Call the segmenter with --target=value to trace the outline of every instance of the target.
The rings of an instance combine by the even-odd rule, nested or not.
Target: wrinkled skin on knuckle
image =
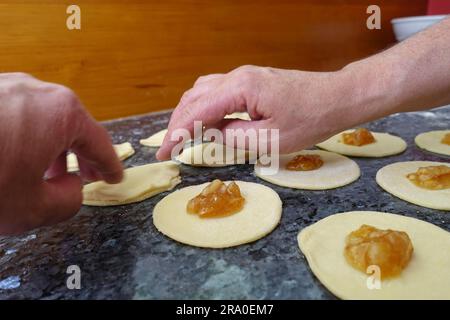
[[[50,108],[52,125],[55,129],[61,131],[58,133],[64,136],[71,136],[73,132],[78,132],[86,119],[86,115],[77,97],[73,91],[63,86],[56,85],[52,88],[52,92],[48,99],[50,99],[49,104]]]

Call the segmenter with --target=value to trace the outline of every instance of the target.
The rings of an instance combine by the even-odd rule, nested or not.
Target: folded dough
[[[342,133],[349,133],[355,130],[347,130],[331,137],[327,140],[316,145],[319,148],[345,155],[359,157],[383,157],[398,154],[404,151],[407,146],[406,142],[401,138],[387,133],[371,132],[377,142],[361,146],[348,145],[341,142],[342,137]]]
[[[298,189],[315,190],[322,190],[340,187],[348,184],[358,179],[360,175],[360,169],[356,162],[342,155],[330,152],[318,150],[304,150],[295,153],[284,155],[280,155],[279,162],[279,168],[277,173],[273,175],[263,175],[262,170],[263,166],[259,161],[255,163],[255,175],[262,179],[277,185]],[[307,171],[292,171],[285,168],[287,163],[299,154],[319,155],[322,159],[324,163],[321,167],[315,170]]]
[[[450,245],[450,233],[432,224],[417,219],[388,213],[365,211],[356,211],[331,215],[304,229],[298,234],[298,244],[306,258],[312,271],[322,284],[338,297],[344,299],[450,299]],[[369,275],[353,268],[346,260],[344,256],[345,238],[350,232],[359,228],[363,223],[382,229],[391,229],[407,232],[412,242],[414,251],[410,262],[398,277],[382,280],[380,289],[369,289],[367,282],[373,283]]]
[[[432,190],[428,190],[417,186],[408,179],[407,175],[415,172],[421,167],[444,165],[450,166],[450,163],[426,161],[409,161],[405,162],[399,162],[388,165],[378,170],[376,177],[376,181],[384,190],[405,201],[421,206],[439,210],[445,210],[450,211],[450,189]]]
[[[257,156],[257,152],[231,148],[225,145],[212,142],[205,142],[186,148],[183,151],[175,160],[179,161],[184,164],[203,167],[220,167],[239,164],[244,164],[247,162],[252,162],[256,160]],[[222,149],[222,157],[214,151]]]
[[[181,182],[178,165],[172,161],[165,161],[167,162],[155,163],[129,168],[124,171],[124,177],[123,181],[117,184],[108,184],[103,181],[98,181],[85,185],[83,189],[83,204],[94,206],[110,206],[127,204],[142,201],[162,192],[172,189]]]
[[[240,181],[236,181],[245,200],[244,208],[239,212],[229,216],[214,218],[201,218],[197,215],[187,213],[186,206],[188,201],[199,194],[209,183],[187,187],[176,191],[163,198],[155,207],[153,213],[153,223],[160,232],[173,239],[182,243],[198,247],[217,248],[223,248],[235,246],[255,241],[269,234],[280,222],[282,210],[282,203],[277,193],[270,188],[260,184]]]
[[[132,143],[126,142],[125,143],[113,145],[114,148],[118,157],[121,161],[126,159],[133,155],[135,152],[134,148],[133,148],[131,144]],[[71,153],[67,155],[67,170],[70,172],[74,172],[79,170],[77,158],[75,154]]]
[[[450,133],[450,130],[440,130],[436,131],[425,132],[420,134],[415,137],[415,142],[418,147],[428,151],[436,153],[450,156],[450,146],[441,142],[445,135]]]

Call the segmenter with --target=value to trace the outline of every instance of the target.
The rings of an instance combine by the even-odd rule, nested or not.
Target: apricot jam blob
[[[217,178],[205,187],[200,194],[190,200],[187,205],[187,213],[196,214],[201,218],[212,218],[228,216],[237,213],[243,208],[245,201],[241,194],[239,186],[234,182],[229,183],[227,187],[227,185]]]
[[[291,160],[287,163],[286,168],[287,170],[296,171],[308,171],[315,170],[319,168],[323,165],[323,161],[319,155],[309,154],[311,155],[298,155],[296,156]]]
[[[346,245],[344,250],[344,254],[347,261],[351,266],[365,273],[369,266],[379,266],[381,279],[391,278],[399,275],[409,263],[413,252],[413,245],[407,233],[400,231],[378,229],[372,226],[366,225],[362,225],[359,229],[352,232],[346,237]]]
[[[445,144],[450,145],[450,133],[447,133],[443,138],[441,141],[441,143]]]
[[[419,187],[430,190],[439,190],[446,189],[450,188],[450,167],[443,165],[439,165],[437,166],[433,166],[423,167],[419,168],[416,172],[408,174],[407,177],[414,184]]]
[[[373,143],[376,141],[374,137],[370,131],[364,128],[358,128],[353,131],[354,132],[347,133],[343,133],[342,136],[342,141],[344,144],[356,146],[361,146]]]

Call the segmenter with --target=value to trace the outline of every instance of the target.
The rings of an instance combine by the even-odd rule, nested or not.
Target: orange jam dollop
[[[374,137],[370,131],[364,128],[358,128],[352,132],[348,133],[342,133],[342,140],[344,144],[356,146],[361,146],[373,143],[376,141]]]
[[[187,211],[192,214],[196,214],[201,218],[223,217],[237,213],[243,208],[245,201],[241,194],[239,186],[234,182],[229,183],[227,187],[220,179],[216,179],[204,188],[200,194],[190,200],[187,205]]]
[[[315,170],[319,168],[323,165],[323,161],[319,155],[309,154],[305,155],[298,155],[296,156],[286,164],[286,168],[287,170],[298,171],[308,171]]]
[[[448,133],[442,138],[441,143],[445,144],[450,145],[450,133]]]
[[[417,186],[425,189],[434,190],[439,190],[446,189],[450,188],[450,167],[444,165],[440,165],[436,166],[420,167],[415,173],[411,173],[407,175],[408,179]]]
[[[366,225],[362,225],[359,229],[352,232],[346,237],[346,245],[344,250],[344,254],[347,261],[351,266],[365,273],[369,266],[379,266],[381,279],[398,276],[408,264],[411,258],[413,251],[413,245],[407,233],[400,231],[378,229],[372,226]]]

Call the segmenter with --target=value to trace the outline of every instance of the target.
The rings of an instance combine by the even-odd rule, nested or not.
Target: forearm
[[[346,111],[354,114],[352,125],[376,119],[393,113],[419,110],[438,106],[450,103],[450,17],[440,23],[379,54],[370,57],[350,64],[340,71],[340,77],[352,87],[350,101]]]

